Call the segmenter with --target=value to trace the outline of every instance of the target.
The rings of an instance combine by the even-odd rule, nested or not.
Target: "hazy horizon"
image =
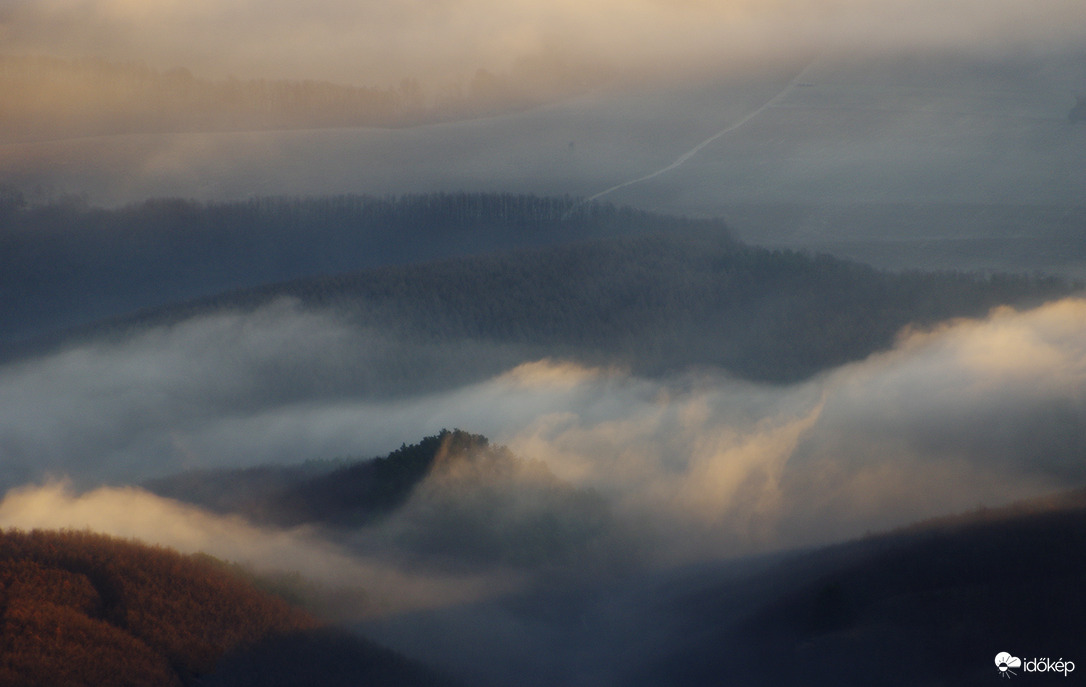
[[[933,516],[1042,494],[1085,476],[1066,437],[1083,432],[1075,410],[1083,405],[1086,305],[1073,297],[1023,312],[1000,308],[984,319],[963,320],[902,336],[895,348],[803,382],[781,386],[745,382],[717,373],[644,378],[619,369],[589,368],[557,359],[523,363],[495,377],[445,391],[385,399],[329,382],[349,361],[381,365],[387,343],[332,312],[308,311],[291,302],[277,302],[250,313],[222,313],[157,328],[110,343],[102,340],[0,369],[0,435],[6,438],[4,486],[74,476],[80,488],[134,483],[187,470],[301,463],[307,460],[374,457],[446,427],[481,432],[528,460],[539,460],[565,481],[597,490],[636,520],[684,530],[687,536],[670,544],[689,555],[713,555],[703,536],[728,543],[720,552],[759,551],[824,543]],[[459,344],[480,355],[489,355],[485,345]],[[808,487],[825,481],[836,485],[826,492]],[[294,380],[275,370],[294,369]]]
[[[648,0],[620,8],[598,3],[539,4],[425,3],[389,7],[327,1],[299,6],[125,3],[15,3],[0,18],[6,53],[107,61],[99,71],[68,67],[28,91],[26,82],[10,76],[8,102],[10,117],[0,117],[0,183],[17,188],[38,203],[72,193],[111,208],[159,196],[224,202],[252,197],[464,191],[570,195],[672,214],[722,218],[746,241],[831,252],[885,267],[1052,272],[1082,278],[1086,268],[1077,250],[1064,250],[1084,212],[1086,122],[1069,119],[1077,98],[1086,94],[1086,11],[1074,2],[964,4],[871,2],[684,3],[675,7]],[[357,98],[360,109],[327,117],[323,98]],[[354,91],[309,89],[309,80],[353,85]],[[276,103],[293,91],[295,111]],[[159,75],[148,81],[133,63]]]
[[[664,2],[658,0],[573,2],[467,0],[450,4],[426,0],[396,4],[323,0],[304,4],[251,0],[235,3],[103,0],[15,0],[0,15],[0,32],[6,52],[144,62],[159,70],[183,66],[206,77],[325,79],[365,86],[391,86],[408,77],[439,87],[471,76],[479,69],[507,73],[519,62],[535,60],[607,65],[624,72],[728,73],[734,63],[800,54],[844,52],[859,55],[918,48],[928,52],[948,49],[987,54],[1013,52],[1030,54],[1079,45],[1085,32],[1086,10],[1072,0],[1040,0],[1027,6],[1008,0],[957,2],[881,0],[782,0],[771,3],[748,0]]]
[[[654,678],[640,667],[712,680],[728,651],[772,655],[784,666],[826,649],[823,660],[930,649],[906,607],[970,609],[1018,584],[1016,567],[990,585],[975,569],[1002,576],[1004,558],[967,544],[908,594],[893,586],[898,571],[821,576],[903,539],[863,537],[935,518],[1047,497],[1086,485],[1086,302],[1081,291],[1086,272],[1086,7],[1082,0],[412,0],[391,3],[374,0],[11,0],[0,5],[0,243],[10,278],[0,280],[0,301],[9,303],[0,342],[0,528],[88,529],[242,562],[263,573],[292,573],[338,603],[333,616],[471,684],[637,685]],[[199,507],[219,469],[307,467],[382,457],[403,449],[385,477],[360,471],[367,493],[404,495],[375,518],[363,508],[340,522],[301,519],[284,526],[240,496],[236,510]],[[508,448],[451,461],[441,447],[414,482],[409,445],[456,427]],[[1078,580],[1086,569],[1053,553],[1037,579]],[[152,494],[154,482],[191,477],[176,499]],[[837,684],[871,684],[846,673]],[[885,583],[887,597],[863,600]]]

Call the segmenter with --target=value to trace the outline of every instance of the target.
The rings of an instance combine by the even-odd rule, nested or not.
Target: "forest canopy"
[[[391,339],[396,358],[374,369],[383,391],[407,392],[419,366],[410,351],[417,346],[449,348],[468,341],[502,348],[503,355],[478,356],[474,374],[493,374],[524,361],[552,355],[595,365],[620,365],[642,374],[668,373],[701,366],[716,367],[751,380],[790,382],[888,348],[903,327],[931,325],[948,318],[982,316],[997,305],[1029,306],[1073,292],[1078,286],[1053,277],[997,274],[887,272],[833,257],[747,245],[735,240],[721,221],[672,217],[569,198],[497,194],[429,194],[395,197],[258,198],[224,204],[162,198],[116,209],[91,208],[71,198],[34,206],[13,190],[0,198],[7,209],[0,233],[0,291],[13,306],[0,315],[0,354],[32,351],[49,337],[63,342],[73,326],[97,324],[82,335],[114,334],[226,310],[251,309],[285,297],[307,308],[333,308],[348,315],[356,325]]]
[[[0,635],[0,683],[15,685],[183,685],[213,670],[218,659],[231,650],[273,634],[315,628],[317,620],[200,558],[87,532],[7,531],[0,533],[0,573],[3,619]]]
[[[358,636],[326,626],[314,617],[255,587],[250,576],[238,574],[238,567],[203,554],[184,555],[170,549],[149,546],[86,531],[0,531],[0,684],[21,686],[154,687],[214,684],[221,687],[254,684],[253,675],[263,675],[260,685],[311,684],[336,685],[393,684],[407,686],[452,684],[447,678]]]

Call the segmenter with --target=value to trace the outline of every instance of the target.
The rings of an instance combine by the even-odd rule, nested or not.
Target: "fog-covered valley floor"
[[[837,555],[794,563],[786,552],[840,542],[933,517],[1039,498],[1083,482],[1086,303],[1069,298],[1022,311],[1006,308],[902,335],[891,349],[794,384],[766,385],[709,372],[650,377],[551,359],[522,363],[494,377],[439,393],[374,398],[330,382],[352,365],[382,360],[381,343],[343,317],[280,301],[250,312],[209,315],[110,340],[93,341],[6,365],[0,377],[6,484],[13,487],[0,504],[0,524],[10,528],[85,528],[242,562],[265,574],[299,573],[318,587],[308,602],[341,621],[360,622],[364,633],[475,684],[645,684],[637,666],[667,673],[683,655],[691,684],[715,684],[721,677],[715,651],[684,639],[686,622],[698,632],[717,627],[723,642],[736,623],[757,622],[780,599],[843,567]],[[346,515],[307,515],[291,485],[322,484],[321,477],[445,428],[464,427],[490,436],[496,448],[441,448],[392,509],[361,516],[383,481],[338,502]],[[722,610],[689,616],[687,596],[714,588]],[[898,549],[891,543],[855,545],[860,562]],[[933,648],[903,627],[893,630],[926,653]],[[994,550],[959,565],[991,567]],[[483,345],[464,344],[466,357],[486,354]],[[328,484],[349,484],[346,472]],[[961,659],[953,670],[973,674]]]
[[[1042,679],[1072,682],[1086,642],[1086,288],[1086,10],[1075,0],[751,2],[346,2],[130,3],[107,0],[15,0],[0,11],[0,678],[17,684],[334,685],[980,685],[1010,675],[1035,681],[1039,659],[1060,664]],[[128,667],[109,678],[88,668],[91,655]],[[169,578],[186,580],[171,601]]]

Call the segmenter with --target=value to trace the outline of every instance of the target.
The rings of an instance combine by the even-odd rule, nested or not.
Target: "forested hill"
[[[493,448],[486,437],[458,430],[443,432],[426,437],[416,444],[402,446],[386,456],[363,460],[309,463],[296,466],[260,466],[247,468],[194,471],[150,481],[142,486],[158,495],[191,503],[215,512],[239,514],[254,522],[284,526],[315,524],[338,526],[364,525],[402,505],[439,460],[468,460],[472,455],[482,453],[513,460],[505,448]]]
[[[72,197],[41,205],[31,205],[20,190],[0,187],[0,297],[6,305],[0,312],[0,353],[20,340],[122,314],[232,290],[300,278],[354,272],[380,266],[494,252],[588,238],[671,231],[695,225],[712,232],[727,232],[719,221],[696,222],[601,204],[581,204],[572,198],[501,194],[430,194],[395,197],[342,196],[304,199],[277,197],[225,203],[205,203],[176,199],[157,199],[115,209],[94,208]]]
[[[253,675],[266,675],[260,685],[312,684],[331,685],[448,685],[452,682],[394,653],[355,636],[320,626],[315,618],[258,589],[224,563],[203,555],[186,556],[170,550],[85,532],[8,531],[0,534],[0,684],[21,686],[156,687],[195,685],[252,685]]]
[[[476,257],[381,269],[337,277],[303,280],[231,294],[148,316],[143,325],[231,308],[250,308],[289,296],[308,306],[333,307],[350,314],[360,324],[417,345],[443,346],[460,342],[485,342],[521,352],[523,357],[557,356],[592,364],[621,364],[643,374],[662,374],[699,366],[716,366],[748,379],[779,382],[793,381],[889,347],[900,330],[910,324],[924,325],[959,316],[981,316],[998,304],[1030,305],[1075,291],[1074,286],[1055,278],[1002,275],[983,276],[960,273],[889,273],[840,259],[743,245],[715,232],[676,231],[669,234],[577,243],[494,256]]]
[[[784,558],[745,581],[704,579],[671,598],[656,601],[669,615],[656,621],[686,639],[662,656],[651,657],[621,685],[640,687],[666,683],[708,687],[727,681],[754,686],[831,685],[990,685],[1002,676],[992,659],[1000,651],[1013,651],[1015,656],[1074,661],[1078,672],[1086,631],[1081,619],[1086,607],[1080,590],[1086,567],[1086,499],[1080,490],[1050,499],[946,519]],[[1022,675],[1018,677],[1054,683],[1073,682],[1077,674]],[[737,617],[734,608],[755,605]]]
[[[1074,290],[1061,280],[1038,277],[884,272],[831,257],[764,249],[735,242],[721,222],[688,220],[562,198],[491,194],[436,194],[387,198],[351,196],[310,199],[263,199],[217,204],[162,199],[113,210],[89,208],[72,201],[30,207],[16,191],[0,196],[0,295],[9,306],[0,311],[0,355],[34,351],[47,334],[111,319],[114,332],[292,296],[308,306],[334,306],[394,343],[392,358],[372,367],[384,390],[406,391],[405,382],[427,387],[421,368],[455,367],[443,353],[424,365],[413,356],[420,345],[447,352],[460,343],[482,344],[502,355],[477,352],[463,368],[438,374],[479,377],[528,359],[555,355],[594,364],[621,364],[646,375],[712,365],[755,380],[792,381],[885,348],[902,327],[960,316],[980,316],[997,304],[1032,304]],[[118,319],[142,307],[139,317]]]
[[[252,468],[193,471],[146,482],[143,487],[161,496],[191,503],[216,512],[242,516],[253,522],[282,527],[317,526],[331,536],[344,535],[348,545],[364,545],[367,526],[388,523],[396,533],[396,550],[415,559],[459,566],[477,564],[598,570],[622,563],[627,549],[610,545],[626,535],[617,529],[606,502],[599,494],[561,481],[544,464],[519,458],[504,446],[492,445],[486,437],[457,429],[436,434],[377,458],[293,466],[261,466]]]

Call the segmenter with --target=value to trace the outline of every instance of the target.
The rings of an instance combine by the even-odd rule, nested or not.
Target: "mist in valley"
[[[507,683],[526,660],[540,682],[578,683],[571,670],[590,670],[606,684],[618,680],[624,666],[611,654],[641,640],[661,652],[679,637],[636,638],[654,622],[653,584],[669,590],[664,599],[712,580],[736,578],[736,590],[746,589],[747,578],[745,558],[832,543],[930,518],[1042,496],[1082,481],[1083,404],[1086,392],[1086,303],[1070,298],[1028,310],[997,309],[987,317],[903,333],[894,349],[792,385],[761,385],[714,373],[645,379],[618,368],[590,368],[552,358],[523,363],[483,381],[444,392],[385,400],[352,393],[341,371],[380,353],[371,336],[329,312],[310,312],[284,301],[251,313],[205,317],[119,340],[86,345],[5,367],[0,378],[5,479],[12,489],[0,504],[0,524],[22,528],[84,528],[229,558],[269,573],[300,572],[336,599],[335,614],[409,654],[425,657],[483,685]],[[338,458],[356,460],[387,453],[404,440],[456,426],[482,432],[510,450],[513,462],[432,469],[401,508],[369,524],[346,530],[312,525],[287,528],[255,524],[235,514],[213,513],[130,486],[177,473]],[[601,633],[598,645],[586,648],[573,641],[582,632]],[[475,633],[476,657],[462,643],[466,626]],[[625,616],[621,632],[609,624]]]
[[[90,530],[223,559],[324,617],[470,685],[784,684],[983,683],[995,651],[1075,652],[1083,575],[1082,549],[1086,384],[1086,227],[1086,122],[1076,113],[1086,92],[1086,7],[1073,0],[959,2],[867,0],[557,2],[126,2],[122,0],[14,0],[0,9],[0,250],[0,460],[0,528]],[[900,652],[917,657],[897,683],[881,670]],[[943,621],[968,636],[950,657]]]
[[[650,513],[663,534],[676,518],[690,531],[670,545],[689,552],[707,550],[694,533],[721,538],[720,554],[830,541],[930,516],[1037,494],[1081,477],[1080,472],[1084,305],[1070,298],[1027,311],[995,310],[987,319],[962,321],[904,335],[894,349],[792,385],[762,385],[715,373],[645,378],[617,368],[593,368],[553,359],[530,361],[450,391],[385,398],[360,392],[354,375],[387,364],[391,355],[380,339],[328,312],[309,312],[283,301],[253,312],[205,317],[114,341],[101,341],[6,366],[1,375],[6,485],[66,476],[84,487],[131,484],[185,470],[381,456],[407,440],[458,426],[484,434],[524,459],[541,461],[560,479],[604,493],[621,511]],[[435,369],[489,354],[486,348],[466,343],[448,350]]]

